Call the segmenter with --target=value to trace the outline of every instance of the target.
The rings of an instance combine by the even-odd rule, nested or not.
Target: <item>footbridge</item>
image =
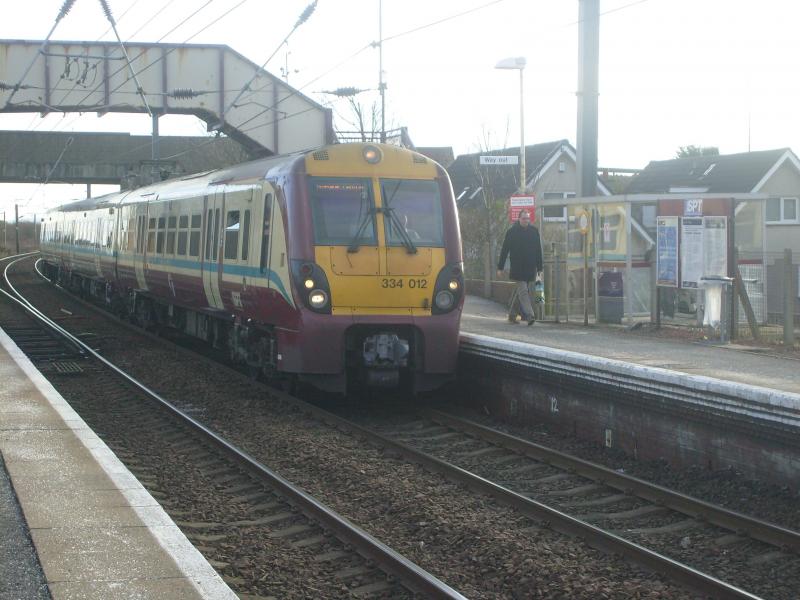
[[[240,143],[253,156],[263,156],[313,148],[335,141],[331,111],[225,45],[125,43],[129,64],[120,45],[114,42],[0,40],[0,113],[107,112],[150,113],[153,117],[155,134],[159,116],[170,114],[191,114],[206,122],[209,130],[221,132]]]

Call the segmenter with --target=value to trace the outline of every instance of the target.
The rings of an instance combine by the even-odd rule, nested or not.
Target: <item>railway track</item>
[[[91,348],[32,307],[9,282],[6,274],[4,296],[16,296],[11,305],[0,305],[0,325],[44,373],[57,378],[58,386],[78,412],[139,479],[238,594],[269,595],[277,591],[281,597],[306,597],[317,594],[327,597],[374,597],[411,598],[419,594],[437,598],[464,598],[460,594],[195,420]],[[6,260],[6,269],[16,261]]]
[[[574,482],[577,473],[586,478],[585,467],[565,466],[563,472],[550,472],[561,463],[552,456],[537,459],[530,455],[532,449],[522,450],[510,439],[494,439],[490,445],[480,439],[486,431],[470,430],[464,422],[456,424],[447,414],[430,412],[403,420],[403,427],[383,427],[388,437],[355,424],[311,405],[295,400],[285,400],[295,413],[300,411],[361,439],[366,439],[383,448],[385,453],[421,464],[427,469],[461,485],[491,496],[527,517],[520,527],[524,536],[538,536],[552,530],[586,540],[593,546],[625,557],[709,596],[724,598],[754,598],[758,596],[653,551],[613,533],[552,508],[534,497],[543,495],[552,502],[554,498],[567,497],[575,503],[588,502],[578,514],[597,513],[597,522],[614,529],[613,523],[605,523],[596,507],[614,509],[614,503],[633,497],[631,486],[626,482],[621,493],[613,485],[622,485],[607,474],[603,482]],[[653,505],[653,508],[631,507],[629,517],[641,517],[658,513],[666,507]],[[510,479],[497,478],[502,466],[523,476]],[[619,520],[625,518],[621,510],[608,510],[605,514]],[[534,485],[534,489],[512,488],[523,481]],[[440,455],[456,463],[459,454],[463,469],[442,459]],[[692,519],[708,519],[705,512],[696,512]],[[742,539],[740,535],[729,538],[730,544],[735,545]],[[740,529],[758,537],[751,524],[749,529]],[[607,487],[613,491],[603,497],[602,486]],[[763,597],[794,597],[766,593]],[[664,597],[686,597],[679,593],[673,596],[668,593]],[[786,550],[773,550],[786,557]],[[299,429],[304,425],[295,417]],[[642,542],[648,536],[642,531]]]
[[[652,568],[669,570],[689,585],[712,595],[726,593],[708,573],[716,574],[719,579],[764,598],[794,598],[800,586],[800,533],[671,490],[439,410],[422,409],[399,418],[396,413],[381,421],[373,415],[359,421],[370,424],[369,430],[376,442],[392,445],[409,457],[423,461],[457,479],[540,517],[547,525],[593,541],[599,546],[613,544],[612,551],[623,552],[633,560],[651,563]],[[607,539],[606,533],[617,536],[619,540]],[[650,549],[659,555],[650,555],[642,549]],[[671,567],[662,558],[674,561]]]

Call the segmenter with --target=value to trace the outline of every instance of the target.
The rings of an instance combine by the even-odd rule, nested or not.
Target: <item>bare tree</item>
[[[484,284],[484,294],[488,297],[491,293],[491,284],[495,268],[498,240],[502,238],[508,225],[506,220],[508,198],[500,194],[500,190],[508,188],[508,181],[511,177],[518,188],[518,172],[509,172],[506,167],[499,166],[483,167],[479,164],[479,157],[474,155],[470,166],[481,188],[482,206],[460,209],[463,250],[468,269],[473,273],[477,270],[481,271]],[[479,143],[479,153],[488,152],[493,145],[490,133],[483,129],[482,139]],[[506,142],[508,138],[508,127],[506,133]],[[501,143],[500,147],[507,146]]]
[[[703,146],[687,145],[689,146],[681,146],[676,153],[675,158],[682,158],[702,156],[719,156],[719,147]]]

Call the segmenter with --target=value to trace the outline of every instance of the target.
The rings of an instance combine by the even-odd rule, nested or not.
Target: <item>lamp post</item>
[[[525,57],[515,57],[501,60],[494,67],[498,69],[514,69],[519,70],[520,82],[520,189],[520,193],[524,193],[525,189],[526,173],[525,156],[524,127],[523,72],[526,65],[526,61]]]

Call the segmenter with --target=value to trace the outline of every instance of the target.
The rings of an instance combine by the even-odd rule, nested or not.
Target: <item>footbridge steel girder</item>
[[[147,113],[147,108],[139,92],[144,94],[153,114],[192,114],[206,122],[210,130],[218,130],[239,142],[253,155],[264,155],[286,153],[318,147],[335,141],[331,111],[306,96],[225,45],[165,44],[126,43],[125,48],[142,89],[138,90],[118,42],[50,41],[42,48],[42,41],[18,40],[0,40],[0,112],[95,112],[99,113],[116,112]],[[19,81],[32,61],[34,65],[24,80]],[[245,92],[236,100],[244,87]]]
[[[0,131],[0,183],[35,183],[108,184],[130,187],[144,181],[143,176],[177,176],[216,169],[246,161],[253,158],[241,145],[225,137],[166,136],[161,138],[160,143],[163,156],[157,162],[151,159],[152,138],[148,136],[133,136],[127,133],[77,133],[55,132]]]

